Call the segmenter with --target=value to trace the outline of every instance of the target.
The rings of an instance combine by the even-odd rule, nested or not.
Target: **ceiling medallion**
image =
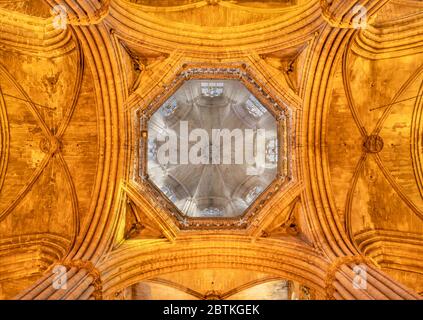
[[[366,152],[371,153],[378,153],[382,150],[384,146],[384,142],[382,138],[380,136],[376,135],[371,135],[367,137],[363,145],[364,148]]]
[[[187,66],[146,106],[138,112],[139,130],[137,136],[139,155],[136,159],[137,174],[136,179],[144,196],[174,219],[180,229],[242,229],[247,227],[251,220],[274,194],[282,189],[292,178],[291,110],[255,79],[245,65],[211,66],[192,66]]]

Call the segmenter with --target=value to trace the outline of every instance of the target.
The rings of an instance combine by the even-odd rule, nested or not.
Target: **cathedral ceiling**
[[[162,274],[200,268],[236,268],[304,284],[323,297],[330,262],[344,255],[359,254],[416,292],[423,292],[423,129],[422,125],[423,37],[423,4],[416,0],[360,1],[368,7],[366,29],[354,29],[355,15],[350,11],[357,1],[213,1],[131,1],[121,0],[83,1],[0,1],[0,298],[11,298],[27,287],[57,261],[90,259],[102,273],[104,294],[110,296],[143,281],[165,279]],[[267,93],[292,110],[292,180],[271,190],[272,196],[258,206],[258,213],[244,229],[207,227],[186,230],[172,220],[157,194],[147,192],[139,175],[139,144],[143,113],[157,97],[166,93],[180,73],[194,66],[206,69],[233,66],[250,74],[264,87]],[[66,29],[58,21],[61,11],[65,9]],[[193,284],[179,284],[192,289]]]

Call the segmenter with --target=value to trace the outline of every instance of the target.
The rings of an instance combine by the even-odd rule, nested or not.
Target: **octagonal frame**
[[[147,197],[169,215],[180,229],[184,230],[219,229],[246,229],[251,221],[276,192],[280,190],[293,179],[292,160],[292,112],[281,100],[277,98],[257,80],[247,69],[246,64],[221,64],[217,65],[203,64],[185,64],[169,84],[163,86],[163,90],[144,106],[138,109],[136,113],[139,123],[135,125],[137,133],[135,146],[137,151],[135,158],[135,181],[144,186],[143,192],[147,193]],[[277,126],[278,148],[277,177],[270,184],[250,205],[239,217],[188,217],[179,210],[149,178],[147,173],[148,157],[148,122],[151,117],[185,82],[191,80],[238,80],[262,103],[275,119]]]

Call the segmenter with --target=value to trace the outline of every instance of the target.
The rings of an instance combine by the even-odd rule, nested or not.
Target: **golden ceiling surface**
[[[185,0],[178,1],[120,0],[45,0],[1,1],[0,11],[0,299],[165,299],[171,294],[182,299],[246,299],[260,296],[264,299],[420,299],[423,291],[423,85],[423,2],[414,0],[296,0],[265,1]],[[140,151],[148,138],[147,120],[151,106],[161,105],[175,83],[195,71],[201,79],[227,79],[227,70],[238,70],[229,78],[251,84],[250,90],[258,90],[266,107],[274,108],[278,130],[284,130],[285,148],[279,155],[278,177],[257,202],[252,214],[238,223],[244,227],[213,221],[188,227],[173,217],[161,194],[148,187],[145,179],[147,154]],[[356,288],[357,266],[366,272],[366,288]],[[68,287],[56,287],[57,270],[64,270]]]

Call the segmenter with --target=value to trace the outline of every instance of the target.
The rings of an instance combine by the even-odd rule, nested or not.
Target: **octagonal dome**
[[[259,195],[270,185],[277,175],[278,158],[277,154],[278,146],[277,121],[258,98],[253,95],[239,80],[195,79],[184,82],[154,113],[148,121],[148,178],[179,210],[187,218],[231,218],[241,216],[254,202]]]

